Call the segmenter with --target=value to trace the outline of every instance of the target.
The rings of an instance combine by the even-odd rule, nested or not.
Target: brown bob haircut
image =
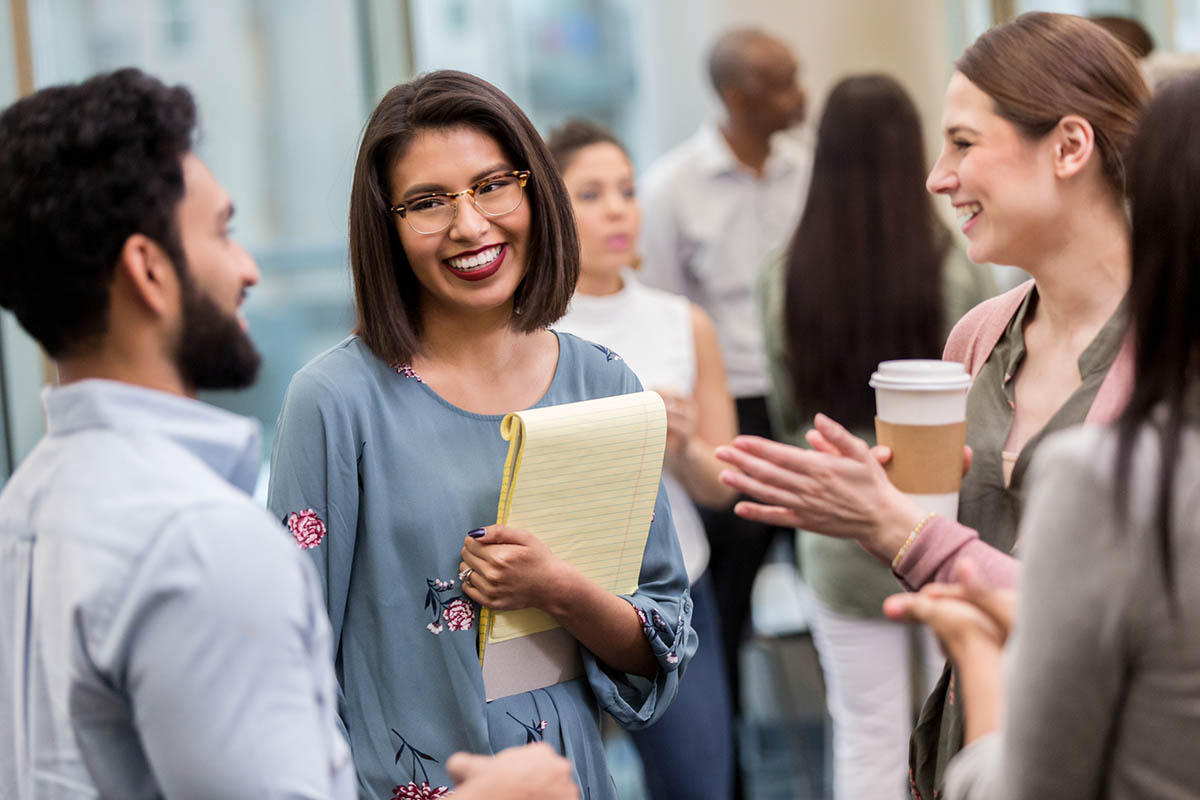
[[[399,239],[396,216],[391,212],[390,169],[420,131],[466,127],[482,132],[495,140],[514,168],[531,172],[524,196],[531,209],[527,272],[514,297],[513,328],[525,332],[546,328],[564,315],[578,277],[580,256],[577,232],[569,197],[551,155],[530,120],[508,96],[482,78],[458,71],[442,70],[425,74],[389,90],[373,112],[365,128],[352,182],[349,216],[349,245],[357,314],[356,333],[377,355],[389,363],[408,362],[421,348],[420,288]]]
[[[1100,26],[1079,16],[1044,12],[1031,12],[984,32],[955,63],[956,69],[994,100],[997,114],[1012,123],[1030,139],[1038,139],[1049,133],[1064,115],[1077,114],[1091,123],[1104,175],[1117,194],[1126,195],[1126,160],[1143,109],[1149,97],[1148,87],[1128,48]]]

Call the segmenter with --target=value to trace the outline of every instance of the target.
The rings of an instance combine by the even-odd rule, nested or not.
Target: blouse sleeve
[[[1017,623],[1006,654],[1006,700],[1004,729],[979,741],[953,761],[947,774],[945,798],[994,798],[1012,799],[1099,796],[1113,726],[1117,718],[1131,649],[1129,617],[1134,592],[1144,589],[1144,571],[1131,553],[1131,535],[1118,523],[1111,498],[1113,488],[1098,476],[1093,465],[1112,461],[1085,446],[1092,438],[1075,438],[1071,433],[1074,448],[1061,447],[1069,440],[1045,443],[1030,473],[1031,491],[1021,528],[1025,565]]]
[[[684,669],[697,648],[697,636],[691,625],[692,603],[687,576],[665,489],[660,479],[659,490],[650,526],[637,589],[632,595],[622,596],[634,607],[659,668],[653,680],[612,670],[585,650],[584,664],[591,687],[601,707],[626,729],[634,730],[646,727],[661,717],[675,697]],[[624,392],[641,392],[641,386],[629,371]]]
[[[362,448],[354,431],[348,407],[332,384],[311,373],[301,372],[294,378],[287,391],[278,424],[272,454],[267,508],[285,524],[299,547],[309,552],[319,575],[332,628],[334,655],[339,651],[355,544],[359,501],[358,458]],[[341,712],[344,707],[343,687],[338,683],[339,724],[346,733]]]

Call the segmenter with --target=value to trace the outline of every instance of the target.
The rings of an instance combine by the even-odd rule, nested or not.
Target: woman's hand
[[[890,458],[890,450],[882,447],[873,448],[829,418],[818,413],[814,429],[806,436],[813,449],[804,449],[756,437],[738,436],[730,446],[718,448],[717,457],[739,469],[723,471],[721,481],[745,494],[757,498],[761,503],[739,501],[734,510],[741,516],[775,525],[798,528],[858,540],[866,549],[888,563],[925,514],[919,506],[891,484],[881,464]]]
[[[697,410],[693,399],[668,389],[655,389],[663,400],[666,411],[667,432],[666,437],[666,450],[669,457],[678,456],[685,452],[697,431]]]
[[[619,596],[604,589],[570,565],[556,557],[545,544],[529,532],[508,526],[494,525],[469,532],[461,552],[460,572],[462,589],[472,601],[499,610],[540,609],[549,615],[590,651],[615,670],[651,678],[657,673],[658,664],[645,637],[635,608]]]
[[[1015,591],[996,589],[984,583],[969,560],[956,566],[954,584],[929,584],[916,593],[892,595],[885,600],[883,608],[886,616],[892,620],[924,623],[931,628],[961,675],[964,704],[966,711],[966,739],[968,743],[998,728],[1003,709],[1002,652],[1014,624],[1017,595]]]
[[[559,588],[566,573],[576,573],[571,567],[556,557],[545,543],[526,531],[513,527],[495,525],[473,531],[466,537],[461,553],[460,574],[464,574],[462,589],[473,601],[497,610],[515,610],[534,607],[556,616],[564,590]],[[481,536],[474,535],[478,530],[483,532]]]

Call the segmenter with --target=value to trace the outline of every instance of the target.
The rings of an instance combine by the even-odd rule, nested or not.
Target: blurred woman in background
[[[621,357],[646,387],[662,395],[667,409],[666,467],[663,477],[690,582],[693,605],[692,623],[701,641],[672,707],[655,726],[632,733],[643,762],[648,787],[656,800],[675,798],[724,798],[731,795],[733,775],[731,698],[719,644],[721,639],[708,568],[709,549],[696,503],[712,508],[729,507],[736,495],[717,478],[724,465],[713,454],[716,445],[726,443],[736,435],[736,417],[713,324],[705,312],[685,298],[642,285],[633,270],[639,221],[632,163],[622,145],[607,130],[583,120],[571,120],[550,134],[547,144],[562,173],[573,207],[581,244],[580,277],[567,314],[554,326],[611,349]]]
[[[926,170],[919,114],[899,83],[882,74],[844,78],[830,93],[820,122],[812,178],[804,213],[783,258],[766,265],[761,292],[772,391],[769,398],[777,429],[791,443],[803,445],[803,427],[817,409],[828,409],[860,436],[873,443],[874,398],[866,383],[880,361],[897,358],[937,358],[950,326],[965,312],[995,292],[988,269],[968,263],[937,216],[924,185]],[[824,675],[834,740],[834,798],[894,798],[904,796],[909,733],[913,725],[912,667],[916,665],[922,696],[933,686],[944,662],[931,636],[922,634],[919,648],[915,629],[884,620],[881,605],[898,587],[888,568],[853,541],[800,532],[797,549],[803,574],[813,592],[812,627]]]

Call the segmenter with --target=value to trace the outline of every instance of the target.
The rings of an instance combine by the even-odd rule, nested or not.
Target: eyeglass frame
[[[469,196],[472,204],[479,213],[489,218],[495,218],[511,213],[519,208],[524,199],[524,190],[531,175],[531,170],[513,170],[490,175],[466,189],[456,192],[432,192],[423,194],[404,203],[389,206],[388,211],[397,215],[404,220],[411,230],[419,235],[431,235],[442,232],[452,226],[457,216],[458,200],[464,195]],[[507,211],[494,214],[488,212],[479,206],[474,193],[487,184],[504,177],[514,177],[518,180],[521,193],[521,198],[513,208]],[[431,198],[448,198],[452,206],[452,215],[445,226],[433,231],[418,231],[406,217],[408,204]]]

